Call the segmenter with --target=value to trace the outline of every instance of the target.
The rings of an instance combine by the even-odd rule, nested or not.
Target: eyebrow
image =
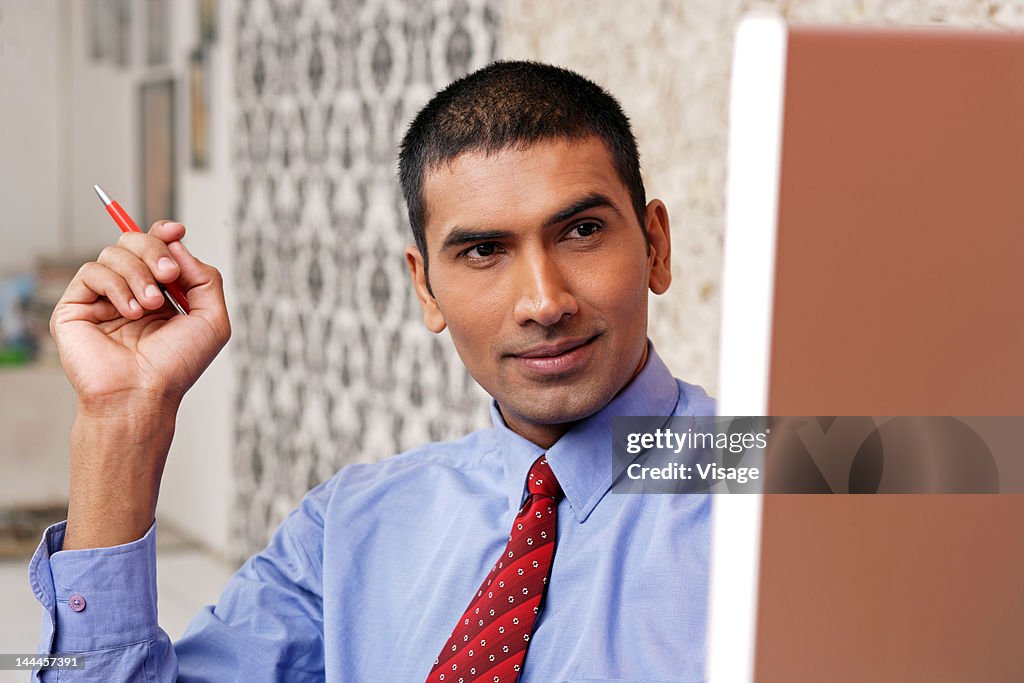
[[[506,231],[485,231],[456,227],[451,230],[445,239],[441,247],[441,251],[444,251],[467,244],[481,242],[498,240],[509,237],[510,233]]]
[[[572,203],[557,211],[548,218],[545,225],[550,226],[563,222],[582,212],[595,208],[608,208],[621,217],[621,212],[607,195],[599,192],[593,192],[572,201]],[[512,234],[508,231],[494,230],[481,230],[456,226],[449,232],[441,246],[441,251],[446,251],[450,249],[472,243],[506,239]]]
[[[610,198],[605,194],[598,192],[592,192],[576,200],[572,203],[554,214],[548,220],[546,225],[553,225],[562,222],[571,218],[577,214],[593,208],[608,208],[621,217],[621,213]]]

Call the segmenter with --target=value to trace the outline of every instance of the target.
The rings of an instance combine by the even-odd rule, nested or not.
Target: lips
[[[512,355],[521,358],[538,358],[553,357],[561,355],[590,342],[594,337],[584,337],[580,338],[564,340],[560,342],[533,346],[527,350]]]
[[[547,376],[567,373],[582,367],[590,357],[593,347],[592,342],[598,335],[587,337],[581,337],[566,339],[558,342],[535,345],[517,353],[511,354],[511,358],[528,373]]]

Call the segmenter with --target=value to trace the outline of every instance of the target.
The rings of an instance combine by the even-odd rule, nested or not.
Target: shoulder
[[[673,414],[677,416],[712,416],[717,414],[717,401],[708,395],[703,387],[675,378],[679,389],[679,397]]]
[[[355,463],[346,466],[305,494],[298,506],[291,511],[279,530],[285,535],[302,543],[312,543],[311,539],[323,539],[329,528],[343,527],[347,538],[358,529],[391,521],[405,524],[418,518],[441,491],[472,491],[498,479],[501,458],[494,456],[499,447],[493,429],[477,431],[455,441],[428,443],[374,463]]]
[[[482,468],[491,466],[497,459],[492,456],[499,447],[493,429],[483,429],[456,440],[427,443],[376,462],[368,463],[356,463],[345,466],[330,478],[311,491],[310,495],[316,493],[323,498],[380,496],[385,492],[393,493],[410,487],[422,491],[424,486],[436,484],[439,480],[471,476]]]

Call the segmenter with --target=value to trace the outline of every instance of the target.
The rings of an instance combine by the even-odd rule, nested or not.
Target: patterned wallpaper
[[[377,460],[428,440],[453,438],[487,423],[484,396],[465,372],[448,339],[427,333],[408,283],[401,251],[410,239],[395,174],[396,145],[411,116],[440,86],[496,57],[538,59],[577,69],[606,87],[621,100],[638,134],[649,196],[665,199],[672,219],[675,282],[668,294],[653,301],[650,333],[675,375],[716,390],[728,86],[732,35],[739,17],[750,9],[773,8],[794,21],[912,23],[1024,27],[1024,3],[938,0],[647,0],[631,3],[601,0],[243,0],[237,17],[235,171],[240,196],[236,218],[236,269],[239,313],[234,322],[237,375],[235,468],[237,486],[231,555],[241,560],[262,548],[269,534],[306,491],[348,463]]]
[[[238,375],[234,464],[238,489],[230,553],[239,560],[262,548],[269,534],[306,491],[348,463],[377,460],[422,442],[457,437],[487,422],[484,393],[470,380],[448,339],[430,334],[423,325],[401,255],[410,238],[396,178],[397,141],[415,112],[444,84],[496,57],[497,4],[488,0],[439,0],[428,3],[387,0],[251,0],[242,4],[238,19],[236,83],[239,116],[235,138],[235,174],[239,189],[236,249],[238,312],[235,322],[236,371]]]

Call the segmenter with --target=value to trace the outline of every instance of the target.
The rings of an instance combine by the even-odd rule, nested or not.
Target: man
[[[54,313],[51,327],[81,406],[72,437],[72,483],[68,522],[49,528],[31,566],[32,586],[46,610],[41,648],[47,652],[89,652],[86,675],[95,680],[488,681],[638,680],[689,681],[702,679],[708,548],[708,498],[701,496],[612,495],[611,420],[614,415],[712,414],[714,405],[701,389],[673,379],[646,339],[648,290],[662,294],[670,285],[668,216],[661,201],[646,203],[636,147],[628,122],[614,98],[577,74],[537,63],[495,63],[448,86],[417,115],[402,143],[400,174],[416,244],[405,251],[411,278],[431,332],[447,329],[470,374],[493,396],[493,427],[452,443],[429,444],[376,464],[349,466],[310,492],[277,531],[266,550],[248,561],[231,580],[217,606],[204,609],[174,646],[156,624],[154,506],[179,400],[229,337],[219,275],[184,249],[180,223],[157,222],[147,235],[127,235],[79,272]],[[155,283],[177,280],[187,289],[192,312],[186,319],[164,310]]]

